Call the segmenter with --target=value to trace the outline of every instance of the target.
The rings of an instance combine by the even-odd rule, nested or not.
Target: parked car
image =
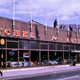
[[[22,64],[22,66],[29,66],[29,61],[23,61]],[[33,64],[34,63],[30,62],[30,65],[33,66]]]
[[[41,65],[48,65],[48,60],[42,60],[41,63]]]
[[[7,66],[10,67],[18,67],[18,61],[16,61],[12,58],[8,59],[7,60]],[[22,62],[19,62],[19,67],[23,66],[22,65]]]
[[[10,66],[8,67],[18,67],[18,62],[11,62],[7,64]],[[22,65],[21,61],[20,63],[19,61],[19,67],[23,66]]]
[[[49,65],[58,64],[58,62],[56,60],[52,61],[54,60],[49,60]],[[48,60],[43,60],[42,63],[42,65],[48,65]]]
[[[57,64],[59,63],[55,60],[56,61],[49,60],[49,65]]]
[[[32,61],[33,65],[33,66],[37,66],[38,65],[37,61]]]

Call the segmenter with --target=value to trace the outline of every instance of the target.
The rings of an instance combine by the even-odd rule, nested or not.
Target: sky
[[[45,8],[46,10],[46,14],[47,26],[51,26],[52,28],[54,20],[57,19],[60,25],[61,24],[68,24],[68,20],[69,22],[69,24],[80,24],[80,0],[32,0],[32,18],[33,20],[45,25]],[[30,2],[31,4],[30,0],[14,0],[15,2],[15,19],[18,20],[27,22],[31,20],[30,7]],[[10,18],[13,19],[13,0],[0,0],[0,17]],[[45,5],[46,3],[46,7]]]

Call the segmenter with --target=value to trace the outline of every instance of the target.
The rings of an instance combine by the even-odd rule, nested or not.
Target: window
[[[64,46],[64,50],[69,50],[69,46]]]
[[[79,50],[79,45],[75,45],[75,49],[78,50]]]
[[[49,49],[51,50],[55,50],[55,43],[49,43]]]
[[[57,44],[57,50],[63,50],[63,45],[61,44]]]
[[[74,50],[74,45],[70,45],[70,50]]]
[[[19,48],[25,49],[29,49],[29,41],[25,40],[19,40]]]
[[[7,42],[7,48],[18,48],[18,43],[14,42]]]
[[[35,41],[30,41],[31,47],[31,49],[39,49],[39,42]]]
[[[47,42],[41,42],[41,49],[48,49],[48,45]]]

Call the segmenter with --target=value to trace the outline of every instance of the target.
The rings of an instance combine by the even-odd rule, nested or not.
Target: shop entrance
[[[80,53],[70,53],[70,59],[76,59],[76,63],[80,63]]]

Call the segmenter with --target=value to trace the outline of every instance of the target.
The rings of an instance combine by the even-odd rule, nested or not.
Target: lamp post
[[[1,76],[3,76],[3,46],[5,42],[6,41],[2,38],[0,41],[1,45],[2,45],[2,49],[1,58]]]
[[[31,1],[30,6],[31,18],[31,33],[32,31],[32,0]]]

